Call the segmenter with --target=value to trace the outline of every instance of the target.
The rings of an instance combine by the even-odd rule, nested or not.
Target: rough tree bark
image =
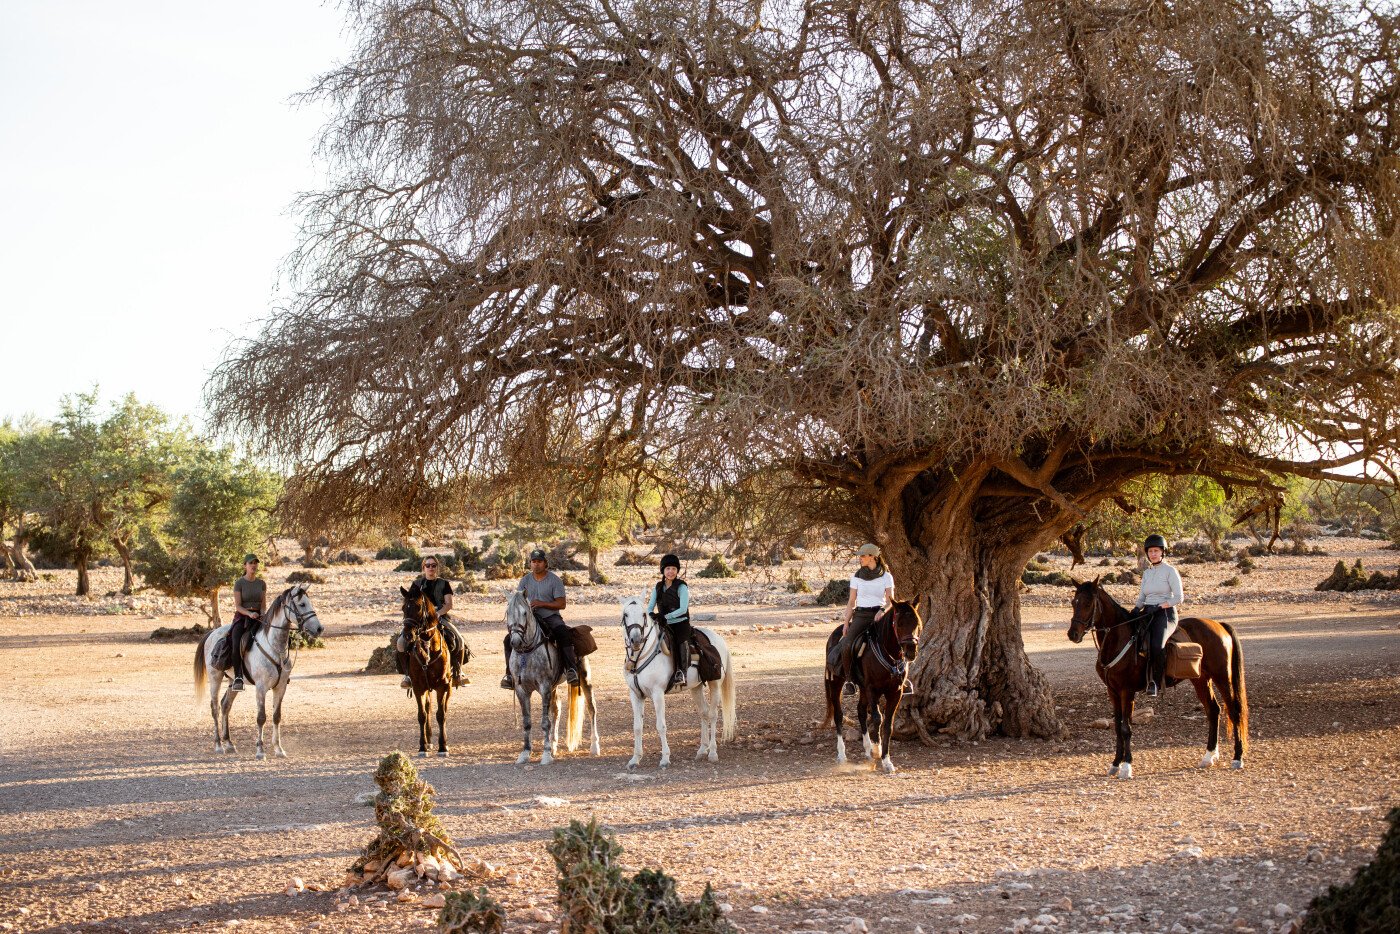
[[[602,582],[598,569],[597,559],[598,555],[598,548],[589,546],[588,551],[588,573],[590,582],[596,584]]]
[[[15,581],[28,582],[37,581],[37,571],[27,554],[27,545],[30,537],[30,533],[21,520],[17,527],[9,549],[9,554],[13,567],[13,573]]]
[[[88,596],[90,592],[89,563],[89,549],[81,547],[75,551],[75,564],[77,571],[77,586],[75,592],[77,596]]]
[[[112,542],[120,557],[123,565],[124,573],[123,585],[120,592],[124,595],[132,595],[134,588],[134,581],[131,543],[119,537],[113,537]]]

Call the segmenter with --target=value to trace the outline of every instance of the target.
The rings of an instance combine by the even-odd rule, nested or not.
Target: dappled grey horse
[[[264,725],[266,721],[266,698],[269,691],[273,694],[272,735],[275,756],[285,757],[280,732],[282,698],[289,682],[293,664],[289,653],[290,633],[294,629],[313,639],[324,631],[302,583],[284,591],[267,610],[253,634],[245,665],[248,679],[256,689],[258,736],[256,758],[264,759]],[[237,751],[229,734],[228,715],[236,694],[226,690],[220,704],[219,690],[225,679],[231,680],[231,645],[225,668],[215,664],[214,655],[219,645],[228,638],[232,624],[226,624],[206,634],[197,647],[194,662],[195,691],[197,698],[208,684],[208,696],[215,729],[215,751],[232,753]],[[210,671],[216,675],[211,679],[206,676]]]
[[[545,638],[523,591],[517,589],[508,602],[506,619],[511,649],[510,669],[522,718],[523,745],[516,764],[527,764],[531,755],[531,694],[538,693],[541,698],[541,727],[543,734],[541,765],[552,763],[557,743],[558,706],[565,698],[556,696],[556,689],[563,680],[563,657],[551,640]],[[579,659],[579,684],[568,686],[567,706],[566,749],[572,751],[577,749],[582,737],[585,704],[592,723],[592,755],[600,755],[600,746],[595,705],[590,681],[588,659]]]

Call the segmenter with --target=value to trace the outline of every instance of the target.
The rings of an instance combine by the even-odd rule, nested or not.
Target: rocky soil
[[[699,735],[690,699],[672,695],[669,713],[674,765],[661,772],[649,715],[643,768],[625,772],[632,740],[614,598],[644,587],[650,571],[619,568],[622,584],[571,591],[569,620],[594,624],[602,647],[594,659],[604,754],[566,753],[551,767],[513,765],[520,739],[509,696],[500,690],[500,596],[463,600],[475,683],[454,696],[448,719],[452,756],[421,763],[439,793],[437,811],[463,853],[499,868],[488,888],[510,909],[509,931],[555,931],[553,870],[543,845],[570,817],[595,815],[615,828],[632,864],[665,867],[691,897],[710,882],[742,931],[1284,931],[1316,893],[1371,857],[1387,809],[1400,801],[1400,601],[1392,594],[1317,594],[1311,590],[1339,558],[1392,571],[1400,556],[1359,540],[1322,539],[1326,557],[1258,557],[1252,575],[1226,564],[1186,565],[1190,611],[1231,621],[1244,638],[1254,737],[1245,771],[1197,770],[1206,732],[1199,706],[1184,686],[1138,711],[1134,780],[1104,778],[1113,739],[1093,723],[1109,713],[1088,647],[1066,641],[1067,590],[1037,585],[1025,595],[1025,638],[1033,660],[1049,677],[1068,733],[1064,740],[895,745],[892,777],[859,764],[836,768],[830,731],[819,731],[821,646],[834,614],[785,591],[787,567],[728,581],[691,580],[700,611],[715,613],[739,664],[739,740],[714,764],[690,759]],[[65,597],[72,573],[35,585],[0,583],[0,726],[0,931],[397,931],[429,928],[438,885],[354,893],[338,889],[374,821],[363,801],[380,755],[416,746],[416,719],[394,676],[359,673],[393,626],[391,562],[323,570],[329,583],[313,587],[329,648],[300,652],[285,709],[287,760],[255,761],[252,694],[233,708],[238,754],[215,756],[207,704],[191,698],[192,645],[151,643],[152,628],[193,622],[164,604]],[[815,589],[846,564],[808,561],[803,572]],[[120,577],[104,569],[94,576],[102,593]],[[295,568],[268,569],[271,581]]]

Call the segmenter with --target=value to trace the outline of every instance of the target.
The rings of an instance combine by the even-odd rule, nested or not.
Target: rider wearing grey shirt
[[[536,548],[529,556],[531,570],[521,579],[518,589],[523,592],[539,625],[555,644],[564,659],[564,676],[570,684],[578,683],[578,659],[572,635],[559,612],[566,607],[565,587],[560,578],[548,569],[547,553]],[[509,634],[504,641],[506,673],[501,682],[502,689],[514,690],[515,684],[510,671],[511,648]]]

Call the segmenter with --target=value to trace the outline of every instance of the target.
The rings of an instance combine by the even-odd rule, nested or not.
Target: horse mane
[[[284,607],[290,594],[291,594],[301,585],[294,585],[289,587],[276,597],[274,601],[260,620],[264,629],[270,627],[271,621]]]

